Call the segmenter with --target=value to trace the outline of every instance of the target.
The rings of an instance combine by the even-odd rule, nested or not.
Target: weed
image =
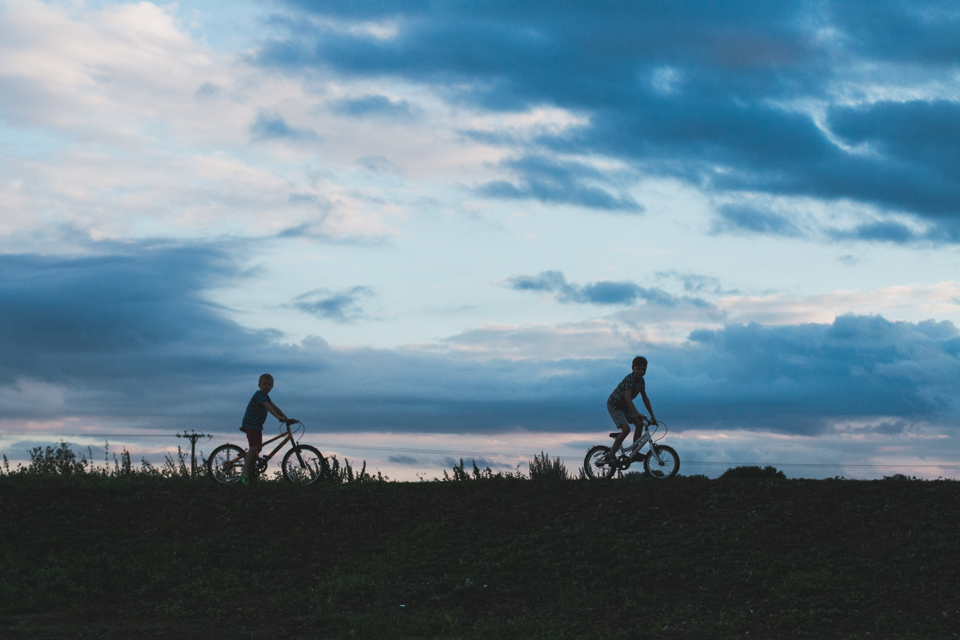
[[[525,477],[521,471],[519,463],[515,472],[498,472],[494,473],[489,466],[482,470],[477,465],[475,460],[471,460],[472,466],[472,473],[466,469],[464,460],[461,458],[458,464],[454,464],[452,468],[452,476],[443,469],[443,481],[448,482],[456,482],[484,480],[524,479]]]
[[[327,480],[334,483],[387,482],[390,478],[383,476],[379,470],[375,476],[366,471],[366,463],[364,460],[360,472],[355,472],[348,459],[344,457],[344,463],[342,467],[337,457],[334,455],[328,459],[328,471]]]

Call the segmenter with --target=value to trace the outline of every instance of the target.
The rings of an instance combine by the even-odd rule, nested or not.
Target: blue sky
[[[110,440],[152,460],[178,444],[169,434],[192,427],[231,440],[260,372],[275,373],[277,404],[308,424],[310,440],[402,479],[433,475],[461,453],[507,469],[544,449],[576,467],[589,443],[603,441],[610,425],[603,402],[639,353],[651,359],[646,388],[689,473],[718,474],[732,462],[779,463],[790,475],[872,477],[893,473],[956,477],[960,421],[960,8],[949,2],[620,3],[458,2],[108,2],[0,0],[0,407],[0,449],[19,460],[30,446],[64,437],[83,446]]]

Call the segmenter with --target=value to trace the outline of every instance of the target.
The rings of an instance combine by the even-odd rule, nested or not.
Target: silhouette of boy
[[[246,456],[241,480],[243,484],[249,484],[251,478],[256,479],[256,470],[254,464],[262,446],[262,435],[263,427],[268,412],[287,425],[294,424],[296,420],[287,418],[280,408],[273,403],[268,395],[274,385],[274,377],[270,374],[266,373],[260,376],[258,385],[259,389],[253,396],[248,404],[240,430],[246,433],[249,447]]]
[[[632,361],[632,372],[625,377],[610,395],[607,401],[607,409],[616,426],[621,430],[606,458],[607,462],[612,461],[626,437],[630,432],[630,422],[636,426],[632,442],[637,442],[642,433],[643,417],[636,408],[633,399],[640,395],[649,414],[651,424],[657,424],[650,402],[646,394],[644,377],[648,363],[645,357],[639,356]]]

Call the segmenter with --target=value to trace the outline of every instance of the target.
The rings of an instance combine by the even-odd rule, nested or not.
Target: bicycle
[[[643,461],[644,473],[652,478],[665,479],[674,477],[679,470],[680,462],[677,452],[669,446],[656,444],[666,436],[667,430],[666,424],[658,422],[652,435],[649,430],[649,421],[643,419],[643,433],[640,438],[629,446],[622,446],[614,461],[607,462],[606,457],[612,448],[602,445],[598,445],[588,450],[584,460],[584,472],[588,479],[610,479],[615,473],[625,471],[635,462]],[[664,432],[655,442],[653,438],[660,426],[664,426]],[[646,445],[650,447],[646,455],[641,455],[641,449]],[[613,432],[608,435],[615,439],[621,432]]]
[[[312,446],[299,444],[296,435],[302,436],[305,430],[303,423],[297,421],[292,424],[300,425],[297,433],[291,432],[291,424],[287,424],[285,432],[282,425],[280,435],[263,442],[261,448],[277,440],[282,439],[278,446],[266,456],[259,455],[254,464],[257,472],[261,474],[266,471],[269,461],[287,442],[294,442],[293,448],[284,455],[281,463],[282,477],[295,484],[310,485],[328,475],[328,464],[318,449]],[[213,450],[207,461],[208,473],[213,481],[223,484],[234,484],[240,481],[247,451],[239,446],[227,443]]]

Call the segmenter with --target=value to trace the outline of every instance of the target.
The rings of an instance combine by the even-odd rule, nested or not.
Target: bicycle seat
[[[609,433],[609,437],[614,438],[618,437],[619,436],[621,432],[612,432],[614,433]]]

